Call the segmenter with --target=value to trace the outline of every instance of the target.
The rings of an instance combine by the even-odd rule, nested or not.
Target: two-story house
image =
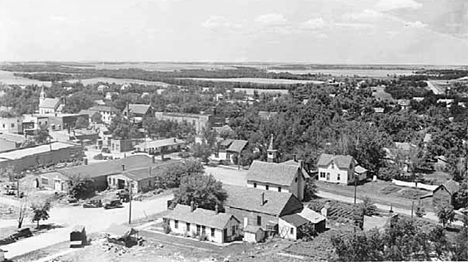
[[[340,155],[322,154],[319,159],[317,164],[318,170],[318,180],[323,181],[335,183],[348,184],[354,183],[356,177],[360,181],[366,179],[367,175],[366,170],[358,165],[353,157],[348,155]]]
[[[247,187],[271,191],[291,193],[300,200],[303,200],[305,191],[306,181],[309,177],[309,176],[301,164],[302,162],[289,161],[286,163],[263,162],[255,160],[250,167],[247,176]]]
[[[113,117],[119,112],[116,108],[108,106],[94,106],[88,109],[88,111],[92,112],[96,112],[100,114],[101,115],[101,119],[104,123],[109,124],[110,124]]]

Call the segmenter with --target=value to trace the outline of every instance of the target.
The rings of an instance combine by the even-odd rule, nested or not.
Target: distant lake
[[[352,76],[356,75],[366,77],[364,76],[371,77],[387,77],[387,75],[410,75],[414,74],[412,70],[385,69],[318,69],[296,70],[282,69],[278,70],[268,70],[268,72],[280,73],[281,72],[286,72],[294,74],[319,74],[319,73],[327,75],[338,76]]]
[[[48,87],[52,86],[50,81],[42,81],[16,76],[14,76],[14,72],[0,70],[0,83],[2,83],[8,85],[18,85],[22,86],[31,85],[36,85],[41,86],[43,85]]]
[[[250,83],[261,84],[266,84],[264,85],[273,84],[286,84],[284,85],[293,84],[320,84],[324,83],[322,81],[308,80],[302,80],[280,79],[258,78],[177,78],[180,79],[187,79],[203,81],[224,82]]]
[[[107,83],[123,84],[127,83],[131,84],[132,83],[144,85],[154,85],[158,86],[165,87],[169,86],[169,84],[163,82],[153,81],[148,81],[132,79],[109,78],[108,78],[100,77],[99,78],[81,79],[80,80],[76,79],[68,80],[66,81],[72,83],[80,81],[84,85],[90,85],[98,83],[98,82]]]

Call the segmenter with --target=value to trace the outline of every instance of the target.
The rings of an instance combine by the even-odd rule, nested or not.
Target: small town
[[[422,0],[380,0],[375,3],[328,3],[312,0],[322,16],[298,23],[303,3],[299,3],[294,17],[283,0],[272,1],[273,13],[262,14],[261,0],[247,4],[227,2],[223,8],[212,2],[195,7],[185,1],[138,1],[133,6],[124,0],[117,0],[114,7],[82,1],[59,4],[44,0],[28,6],[51,15],[45,23],[33,10],[20,14],[28,4],[21,0],[16,3],[5,1],[0,7],[0,43],[0,261],[27,262],[133,261],[137,262],[256,261],[468,261],[468,65],[468,40],[445,25],[459,20],[456,14],[450,20],[441,18],[452,9],[468,11],[468,6],[456,0],[444,7]],[[414,55],[390,46],[385,54],[357,45],[365,28],[384,44],[404,45],[393,37],[401,34],[414,42]],[[191,52],[200,53],[188,62],[143,62],[148,61],[185,61],[176,55],[182,45],[176,41],[195,27],[195,19],[206,32],[193,39]],[[133,37],[141,36],[138,30],[161,34],[174,43],[159,46],[166,54],[147,49],[146,42],[156,44],[153,38],[129,42],[114,39],[124,31]],[[300,57],[289,53],[284,35],[301,41],[312,34],[311,45],[340,53],[340,57],[308,49],[298,42]],[[65,39],[39,40],[14,45],[19,36],[13,27],[29,32],[29,27],[47,30],[44,34]],[[80,43],[67,29],[85,38],[104,33],[121,48],[99,45],[103,56],[93,51],[99,44]],[[165,17],[183,6],[194,9],[230,10],[232,16],[207,16],[183,12],[184,17]],[[428,48],[417,49],[414,35],[422,39],[425,34],[452,54],[443,59]],[[344,34],[343,29],[360,31],[351,47],[342,46],[334,33]],[[66,46],[53,50],[42,46],[41,42],[65,43],[66,38],[73,39],[78,57]],[[240,61],[221,52],[218,45],[234,52],[241,50],[248,59]],[[251,39],[251,51],[238,36],[248,37],[254,30],[262,45]],[[149,24],[139,25],[144,19],[168,22],[165,30]],[[211,51],[197,45],[203,36],[213,41]],[[128,13],[126,26],[117,22],[121,9]],[[100,30],[94,16],[98,10],[105,11]],[[95,22],[73,23],[73,13]],[[243,20],[234,18],[246,7],[252,12]],[[457,32],[468,32],[466,15]],[[270,39],[284,49],[269,50]],[[211,60],[237,62],[203,62],[213,54],[220,57]],[[90,14],[82,14],[84,8],[96,8]],[[171,20],[181,25],[171,32]],[[346,53],[350,50],[360,51],[361,57]],[[380,36],[376,28],[394,35]],[[441,36],[457,39],[447,43]],[[149,14],[153,11],[163,16],[156,18]],[[440,19],[427,20],[428,13]],[[337,16],[333,19],[327,16],[330,11]],[[227,44],[231,40],[241,46]]]

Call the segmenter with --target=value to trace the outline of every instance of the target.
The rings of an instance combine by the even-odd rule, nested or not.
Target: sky
[[[65,0],[0,0],[0,61],[152,61],[251,62],[284,62],[340,64],[408,64],[468,65],[468,0],[462,0]]]

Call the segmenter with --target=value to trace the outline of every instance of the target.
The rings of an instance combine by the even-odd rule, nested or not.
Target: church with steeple
[[[39,114],[43,115],[61,113],[62,110],[64,106],[65,105],[61,103],[61,99],[57,98],[47,98],[43,86],[40,93],[39,102]]]

